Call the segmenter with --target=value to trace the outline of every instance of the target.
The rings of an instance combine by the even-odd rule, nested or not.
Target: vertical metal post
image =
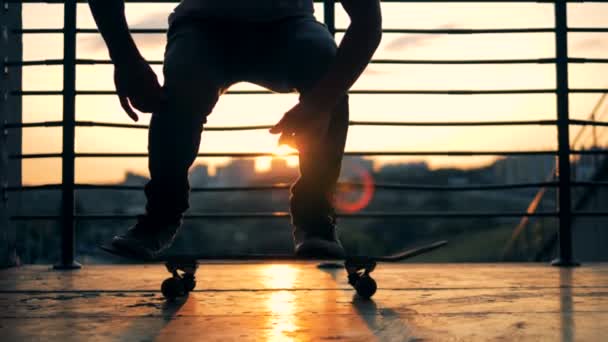
[[[62,194],[61,217],[61,258],[55,269],[67,270],[81,268],[80,264],[75,261],[75,222],[74,218],[75,200],[74,186],[75,180],[75,101],[76,79],[76,21],[77,5],[76,0],[65,0],[64,7],[64,43],[63,72],[63,127],[62,134],[63,138],[62,165]]]
[[[22,153],[22,142],[21,129],[16,128],[7,129],[6,123],[18,123],[22,121],[21,97],[9,95],[11,90],[20,90],[22,86],[21,65],[13,65],[9,66],[9,62],[22,61],[22,36],[18,34],[12,34],[12,30],[18,30],[22,28],[21,2],[10,3],[0,0],[0,147],[0,267],[5,267],[18,265],[20,261],[16,252],[16,246],[17,240],[16,236],[17,228],[15,223],[10,220],[10,216],[18,213],[20,204],[20,193],[8,193],[8,186],[21,186],[21,160],[9,159],[9,155]]]
[[[559,256],[551,263],[556,266],[572,266],[579,265],[573,260],[572,247],[572,222],[571,189],[570,143],[569,130],[569,92],[568,69],[568,51],[567,4],[567,0],[556,0],[555,5],[555,27],[556,31],[555,36],[556,58],[556,82],[558,147],[559,199],[558,197],[559,209],[559,229],[558,233],[559,241]]]
[[[336,31],[335,24],[335,0],[324,0],[324,22],[328,29],[332,35],[333,36],[335,36]]]

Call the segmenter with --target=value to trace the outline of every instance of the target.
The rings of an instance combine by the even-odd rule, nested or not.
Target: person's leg
[[[181,222],[182,214],[189,208],[188,199],[189,195],[188,170],[194,161],[198,152],[203,124],[216,103],[225,77],[221,62],[222,48],[215,43],[210,35],[211,29],[196,22],[174,23],[169,31],[163,71],[165,80],[163,88],[166,96],[166,102],[158,113],[152,115],[148,140],[150,180],[144,189],[147,199],[146,214],[141,216],[138,223],[125,234],[114,239],[113,244],[141,255],[152,256],[170,245]]]
[[[199,149],[203,125],[218,100],[223,77],[220,59],[209,54],[221,54],[209,39],[206,27],[196,23],[185,23],[170,31],[163,70],[164,78],[164,89],[167,101],[165,107],[161,112],[153,114],[150,125],[148,143],[150,180],[145,189],[147,200],[146,210],[148,215],[175,220],[179,220],[188,207],[189,186],[188,181],[188,170],[194,161]]]
[[[333,198],[340,171],[348,129],[349,115],[348,96],[345,96],[334,109],[327,137],[319,144],[317,149],[304,148],[300,150],[299,160],[300,176],[291,189],[290,204],[296,253],[301,254],[319,254],[340,255],[344,253],[337,236]],[[337,49],[336,43],[326,27],[312,18],[294,18],[282,22],[275,32],[282,32],[272,37],[278,39],[269,56],[265,56],[266,64],[275,68],[266,72],[266,79],[258,82],[280,91],[294,89],[304,96],[327,71],[333,62]]]

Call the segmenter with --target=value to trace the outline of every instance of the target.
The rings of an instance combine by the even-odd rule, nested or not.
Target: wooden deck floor
[[[312,263],[290,264],[205,264],[199,269],[197,290],[181,301],[165,302],[158,290],[160,283],[167,275],[162,265],[86,266],[80,271],[53,271],[47,266],[28,266],[0,271],[0,340],[7,341],[48,340],[65,341],[103,341],[107,340],[138,341],[164,340],[187,341],[486,341],[608,341],[608,264],[593,264],[574,269],[561,269],[539,264],[408,264],[380,265],[374,273],[380,289],[371,301],[358,299],[346,282],[344,270],[320,270]]]

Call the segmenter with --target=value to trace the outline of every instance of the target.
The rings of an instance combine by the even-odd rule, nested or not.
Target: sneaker
[[[316,227],[313,229],[307,229],[303,227],[295,227],[293,235],[296,256],[313,257],[324,257],[342,259],[345,255],[345,251],[338,237],[336,225],[332,223],[324,225],[323,229]]]
[[[112,246],[116,249],[140,258],[148,259],[152,259],[171,246],[174,240],[182,221],[167,223],[161,223],[157,220],[153,220],[148,216],[144,215],[140,215],[136,224],[128,229],[125,233],[115,236],[112,240]]]

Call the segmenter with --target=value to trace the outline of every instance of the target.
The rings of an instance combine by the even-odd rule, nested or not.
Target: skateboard
[[[98,246],[104,251],[122,257],[146,263],[164,263],[171,276],[163,281],[161,287],[161,292],[167,300],[173,300],[178,297],[185,296],[196,287],[196,280],[195,275],[200,261],[226,260],[235,261],[308,261],[312,260],[325,261],[341,261],[347,273],[349,283],[360,297],[369,299],[376,293],[377,287],[376,281],[370,275],[378,263],[392,263],[402,261],[434,250],[446,245],[448,241],[438,241],[433,243],[405,250],[391,255],[381,256],[351,255],[339,258],[297,256],[290,254],[238,254],[228,255],[166,254],[150,259],[144,259],[128,254],[109,245]]]

